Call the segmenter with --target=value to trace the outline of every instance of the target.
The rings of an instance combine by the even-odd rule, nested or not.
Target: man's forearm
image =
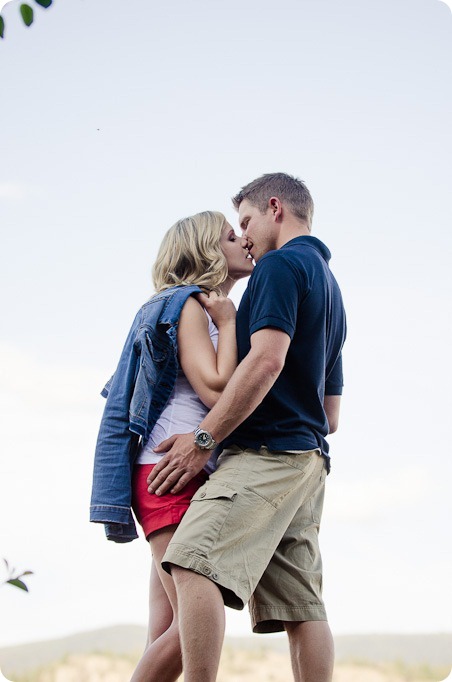
[[[256,409],[275,382],[283,368],[290,341],[289,336],[280,330],[266,328],[255,333],[251,338],[251,350],[237,368],[218,401],[199,426],[210,432],[218,442],[225,438]],[[176,494],[204,467],[210,452],[201,450],[194,443],[193,432],[184,434],[175,434],[155,447],[156,452],[165,453],[148,476],[148,491],[160,495],[170,491]]]
[[[281,372],[282,366],[277,363],[268,361],[260,355],[255,353],[251,350],[235,371],[218,401],[202,422],[200,427],[211,432],[217,442],[225,438],[251,414],[262,401],[275,382]]]

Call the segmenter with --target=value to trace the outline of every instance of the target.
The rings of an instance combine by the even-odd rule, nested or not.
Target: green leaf
[[[11,579],[7,581],[7,583],[15,586],[28,592],[28,588],[23,581],[22,581],[18,579]]]
[[[45,8],[47,8],[50,6],[51,6],[53,0],[35,0],[36,3],[41,6]]]
[[[5,26],[4,21],[2,16],[0,14],[0,38],[4,38],[4,28]]]
[[[33,22],[33,10],[29,5],[25,4],[21,4],[20,7],[20,12],[23,20],[26,26],[30,26]]]

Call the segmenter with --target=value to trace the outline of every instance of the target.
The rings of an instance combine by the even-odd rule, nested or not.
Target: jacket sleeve
[[[106,523],[107,538],[120,542],[126,542],[138,537],[131,512],[131,474],[139,437],[129,429],[129,408],[139,367],[139,349],[134,342],[141,322],[142,310],[136,316],[127,338],[115,373],[102,393],[107,399],[99,431],[95,453],[90,518],[91,522]]]

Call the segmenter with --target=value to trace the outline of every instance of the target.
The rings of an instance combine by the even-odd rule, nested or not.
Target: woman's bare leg
[[[176,682],[182,671],[182,664],[177,617],[177,604],[175,587],[172,578],[161,567],[161,560],[174,533],[176,526],[170,526],[152,534],[150,541],[153,557],[153,569],[151,573],[150,588],[150,614],[148,638],[149,643],[132,677],[130,682]]]
[[[173,610],[168,598],[168,596],[162,584],[154,558],[152,560],[149,588],[149,621],[146,648],[165,632],[171,625],[173,618]]]

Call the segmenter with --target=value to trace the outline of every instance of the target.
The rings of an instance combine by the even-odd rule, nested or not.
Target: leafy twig
[[[3,584],[10,584],[28,592],[28,588],[26,584],[21,580],[22,577],[33,574],[33,572],[28,570],[24,571],[20,573],[16,573],[16,569],[9,566],[8,560],[4,559],[3,560],[5,564],[8,576],[8,579],[3,581]]]
[[[24,23],[27,27],[31,26],[34,20],[34,11],[31,5],[27,3],[21,3],[19,9],[20,14]],[[52,5],[53,0],[34,0],[36,4],[46,9]],[[4,39],[5,29],[5,23],[3,18],[0,14],[0,38]]]

